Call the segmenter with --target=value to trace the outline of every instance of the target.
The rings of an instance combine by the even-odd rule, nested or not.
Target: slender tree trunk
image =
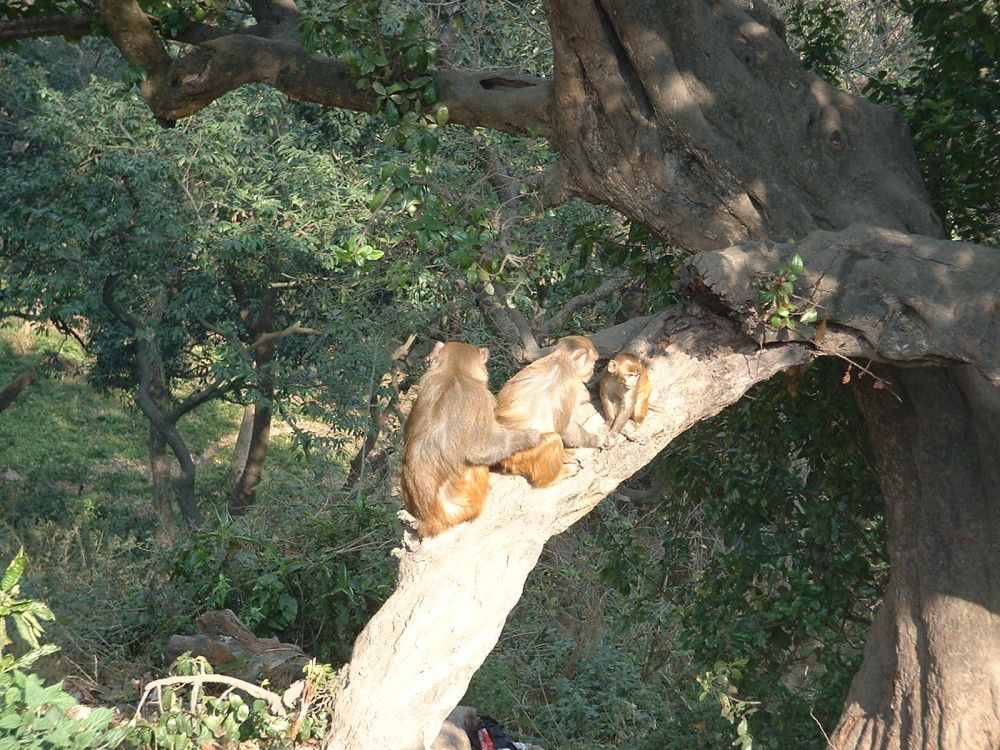
[[[268,339],[265,343],[252,344],[252,353],[255,369],[258,374],[258,389],[260,400],[255,404],[252,430],[247,460],[243,471],[236,483],[228,505],[229,514],[235,516],[245,514],[251,505],[255,488],[261,480],[268,450],[272,417],[272,406],[275,394],[271,365],[275,351],[274,339]],[[241,314],[254,341],[273,331],[277,297],[275,290],[268,288],[261,294],[261,308],[256,320],[251,322],[246,307]]]
[[[386,420],[389,410],[398,399],[395,394],[387,406],[381,408],[378,396],[374,395],[370,398],[369,411],[370,421],[368,430],[360,448],[351,462],[345,486],[352,487],[360,481],[365,475],[370,473],[373,463],[371,456]]]
[[[181,474],[175,482],[175,492],[181,512],[189,527],[194,528],[200,528],[204,523],[204,517],[197,504],[195,497],[196,466],[187,447],[175,425],[171,423],[169,432],[172,436],[168,441],[180,466]]]
[[[147,336],[141,335],[136,337],[136,357],[140,371],[140,384],[136,396],[137,403],[150,422],[151,428],[157,431],[160,437],[171,449],[180,467],[181,475],[174,483],[174,492],[181,514],[192,529],[203,525],[204,518],[197,505],[194,494],[196,467],[186,444],[174,421],[169,420],[166,415],[169,399],[162,360],[155,342]]]
[[[268,450],[272,417],[272,409],[269,402],[273,395],[273,388],[266,388],[269,392],[263,395],[269,400],[267,404],[258,403],[255,408],[252,425],[252,432],[245,467],[235,486],[228,508],[230,515],[243,515],[248,511],[253,499],[254,490],[261,480]]]
[[[176,539],[177,531],[172,506],[172,500],[173,494],[171,485],[170,466],[166,453],[166,443],[156,428],[151,425],[149,429],[147,444],[153,489],[153,505],[158,518],[158,526],[156,531],[155,538],[160,544],[170,544]]]
[[[863,380],[856,390],[867,421],[885,502],[891,572],[886,594],[867,641],[864,661],[852,684],[844,712],[829,744],[838,750],[930,750],[994,750],[1000,746],[1000,458],[1000,392],[970,368],[886,370],[882,375],[903,401]]]
[[[0,393],[0,413],[8,408],[19,396],[35,379],[35,372],[30,369],[22,373],[3,389]]]
[[[242,474],[246,466],[249,453],[250,442],[253,429],[255,404],[246,404],[244,407],[240,426],[234,449],[234,453],[231,465],[231,469],[234,475],[238,477]]]

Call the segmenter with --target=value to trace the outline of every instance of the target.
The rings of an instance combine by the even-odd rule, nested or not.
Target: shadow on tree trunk
[[[877,369],[902,400],[862,383],[855,390],[867,421],[885,504],[891,571],[886,594],[867,641],[863,664],[851,685],[844,712],[829,744],[838,750],[861,749],[960,748],[964,750],[993,750],[1000,747],[1000,462],[1000,392],[971,368]]]

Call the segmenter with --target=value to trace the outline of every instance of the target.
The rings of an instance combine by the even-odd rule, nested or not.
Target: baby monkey
[[[633,354],[621,352],[610,360],[599,384],[601,400],[605,416],[609,423],[609,435],[616,435],[622,432],[630,418],[638,425],[642,424],[648,413],[651,385],[647,370],[641,359]]]

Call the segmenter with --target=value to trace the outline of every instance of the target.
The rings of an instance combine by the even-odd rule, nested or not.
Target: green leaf
[[[800,255],[797,252],[792,258],[789,263],[789,269],[794,273],[800,273],[804,270],[804,266],[803,261]]]
[[[818,311],[816,307],[808,309],[801,314],[800,321],[805,324],[810,324],[815,322],[818,318]]]
[[[22,547],[9,564],[0,583],[0,591],[9,592],[15,586],[21,577],[26,567],[27,562],[23,547]]]

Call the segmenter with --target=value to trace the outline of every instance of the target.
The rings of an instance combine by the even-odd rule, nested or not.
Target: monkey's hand
[[[623,437],[632,442],[642,442],[638,434],[638,428],[634,423],[628,422],[623,428],[621,434]]]

